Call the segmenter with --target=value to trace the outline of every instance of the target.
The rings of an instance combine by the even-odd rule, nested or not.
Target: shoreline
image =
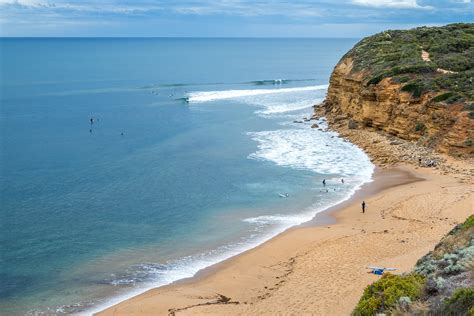
[[[378,239],[371,241],[374,235],[389,237],[394,249],[384,249],[394,258],[398,258],[397,268],[402,272],[411,269],[416,260],[430,250],[442,236],[456,223],[467,217],[470,208],[465,205],[472,199],[472,186],[446,175],[440,175],[429,169],[416,169],[412,166],[404,165],[388,169],[377,169],[372,182],[366,184],[349,199],[316,215],[314,219],[302,225],[291,228],[256,247],[200,271],[194,277],[180,280],[168,285],[152,289],[103,310],[96,315],[130,315],[203,313],[236,314],[273,313],[277,312],[300,313],[304,312],[346,314],[353,308],[364,287],[375,279],[364,270],[367,265],[394,265],[393,261],[379,254],[372,242],[377,243]],[[345,268],[355,270],[355,278],[340,284],[341,289],[350,288],[351,298],[344,304],[327,305],[339,297],[333,285],[339,283],[340,264],[336,263],[339,256],[326,257],[318,269],[310,269],[315,283],[322,283],[333,292],[332,297],[320,293],[317,306],[312,303],[291,307],[292,297],[310,295],[301,285],[308,281],[304,278],[290,287],[291,280],[295,274],[296,265],[321,250],[320,257],[325,257],[328,252],[323,250],[333,244],[343,248],[348,245],[340,244],[340,240],[349,238],[361,243],[372,250],[367,253],[378,260],[368,260],[360,266],[344,264]],[[442,208],[436,211],[446,217],[437,216],[437,220],[426,224],[426,219],[406,218],[407,214],[392,216],[386,226],[387,218],[386,213],[390,211],[392,205],[414,199],[423,205],[433,198],[440,203],[453,197],[440,194],[433,195],[433,190],[445,190],[449,187],[462,191],[461,197],[452,203],[449,208],[460,205],[464,206],[448,217]],[[415,240],[415,248],[408,251],[399,248],[411,239],[405,240],[406,231],[398,231],[390,226],[409,226],[415,223],[427,230],[427,235],[421,239],[417,230],[410,231],[410,235],[417,235],[420,240]],[[358,201],[362,198],[368,201],[368,210],[362,219]],[[361,259],[349,249],[340,254],[356,261]],[[373,202],[385,204],[388,210],[373,212]],[[308,276],[308,269],[298,268],[298,272]],[[287,300],[274,300],[280,294]],[[323,267],[332,273],[320,273]],[[426,210],[417,209],[424,217]],[[334,264],[328,267],[327,263],[335,260]],[[430,199],[426,199],[422,195],[429,195]],[[321,310],[319,304],[323,304],[325,308]],[[378,225],[380,220],[386,225]]]
[[[380,175],[387,172],[373,164],[373,173],[369,179],[356,186],[348,196],[328,206],[322,210],[315,210],[314,216],[309,220],[305,222],[291,226],[260,242],[258,244],[249,246],[250,248],[244,250],[227,258],[203,268],[198,271],[192,276],[179,279],[163,285],[139,289],[112,298],[107,302],[88,310],[79,313],[80,315],[84,314],[88,316],[91,312],[94,315],[99,315],[104,311],[114,306],[144,294],[149,291],[187,283],[196,281],[218,270],[223,265],[229,261],[246,253],[260,247],[266,243],[294,229],[309,226],[323,226],[332,223],[336,223],[332,213],[337,211],[343,206],[367,192],[369,194],[383,190],[384,186],[375,188],[373,184],[375,177],[380,177]],[[410,181],[419,181],[414,179],[413,179]],[[400,183],[395,184],[400,186]]]

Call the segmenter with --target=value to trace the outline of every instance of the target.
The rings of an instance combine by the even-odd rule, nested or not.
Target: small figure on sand
[[[324,187],[325,185],[326,187],[326,179],[323,179],[322,183]]]
[[[366,204],[364,200],[362,203],[362,213],[365,213],[365,208]]]

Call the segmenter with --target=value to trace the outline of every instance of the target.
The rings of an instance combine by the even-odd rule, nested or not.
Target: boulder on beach
[[[357,122],[352,119],[350,119],[348,123],[348,128],[351,129],[357,129],[358,127],[358,126]]]

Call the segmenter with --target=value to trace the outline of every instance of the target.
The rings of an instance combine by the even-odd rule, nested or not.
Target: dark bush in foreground
[[[358,316],[373,315],[394,308],[401,298],[413,301],[417,299],[422,295],[422,291],[425,281],[425,277],[417,274],[412,274],[399,276],[390,274],[385,274],[376,282],[368,286],[364,291],[364,293],[352,314]]]
[[[444,305],[443,314],[448,315],[474,315],[474,289],[464,288],[460,288],[455,291],[451,297],[446,300]]]
[[[399,276],[391,275],[386,275],[365,289],[364,293],[354,311],[352,315],[374,315],[380,313],[388,315],[431,315],[474,316],[474,213],[462,223],[457,225],[446,235],[442,239],[433,250],[418,260],[412,274]]]

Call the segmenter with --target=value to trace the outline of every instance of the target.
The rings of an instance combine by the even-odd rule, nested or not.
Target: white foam
[[[327,89],[328,85],[319,85],[315,86],[299,87],[291,88],[269,89],[256,89],[234,90],[212,91],[195,92],[189,93],[188,101],[191,103],[196,103],[213,101],[225,99],[237,98],[260,95],[285,93],[294,92],[306,91],[323,90]]]
[[[288,227],[288,223],[282,220],[280,226],[273,230],[269,230],[265,233],[257,234],[253,234],[233,244],[222,246],[216,249],[192,256],[184,257],[167,265],[170,268],[165,271],[158,271],[154,274],[159,276],[158,281],[149,283],[136,287],[132,290],[120,295],[115,296],[84,311],[75,313],[74,315],[91,315],[104,310],[123,301],[145,292],[150,289],[173,283],[178,280],[195,276],[198,271],[223,261],[261,244],[282,232]],[[153,271],[148,272],[153,273]]]
[[[310,170],[320,174],[338,174],[347,177],[353,177],[370,178],[373,171],[373,166],[366,154],[356,146],[338,137],[337,133],[331,132],[324,132],[306,127],[297,129],[286,129],[248,133],[258,144],[258,151],[250,155],[249,158],[270,161],[278,165],[292,168]]]
[[[313,216],[312,212],[309,214],[285,215],[278,214],[276,215],[264,215],[256,217],[247,218],[242,221],[259,226],[278,225],[291,226],[298,225],[307,221],[311,220]]]
[[[311,100],[302,100],[302,101],[273,103],[270,102],[264,105],[264,109],[257,111],[258,114],[262,114],[266,116],[269,115],[281,114],[291,112],[299,111],[305,109],[311,108],[315,102]],[[316,101],[319,99],[314,100]]]
[[[319,204],[315,204],[291,214],[277,214],[265,215],[243,219],[249,226],[254,229],[251,235],[233,244],[220,247],[214,250],[193,256],[183,258],[169,265],[169,269],[150,272],[158,276],[158,281],[136,288],[132,291],[96,306],[83,314],[89,314],[97,312],[152,288],[171,283],[177,280],[193,276],[200,270],[257,246],[293,226],[301,224],[310,220],[318,213],[348,199],[365,183],[371,181],[371,177],[374,167],[367,156],[356,146],[338,137],[337,133],[321,131],[309,128],[310,123],[296,125],[291,128],[248,133],[251,138],[257,142],[258,150],[247,157],[250,159],[263,160],[285,167],[310,171],[335,177],[343,176],[346,181],[346,191],[331,195],[330,199],[322,199]],[[322,90],[327,89],[327,85],[305,87],[277,89],[262,89],[195,92],[189,94],[189,103],[199,103],[225,99],[238,98],[241,102],[257,106],[261,108],[257,113],[264,116],[276,116],[281,117],[281,113],[294,112],[311,107],[320,98]],[[324,120],[319,120],[318,125],[324,130],[328,127]]]

